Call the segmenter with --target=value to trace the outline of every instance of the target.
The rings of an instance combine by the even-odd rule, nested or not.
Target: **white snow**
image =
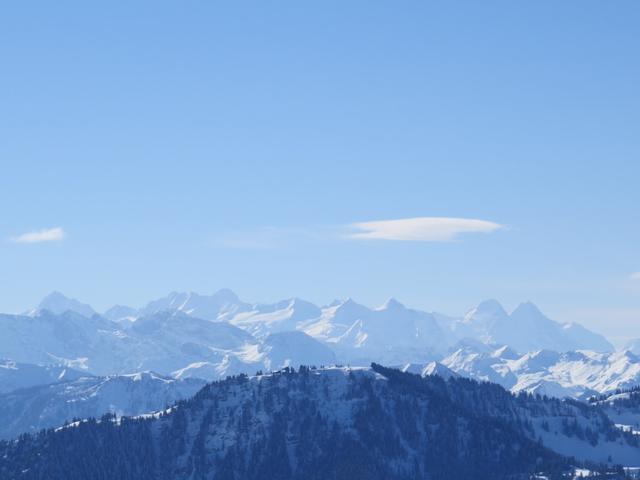
[[[503,348],[488,352],[467,346],[459,349],[440,362],[458,374],[480,380],[496,382],[515,393],[522,391],[557,397],[587,398],[595,393],[606,393],[640,384],[640,357],[628,352],[599,353],[584,350],[561,353],[549,350],[540,350],[513,357],[512,352]]]

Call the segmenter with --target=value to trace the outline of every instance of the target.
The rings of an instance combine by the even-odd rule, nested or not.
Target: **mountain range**
[[[598,351],[611,351],[615,348],[602,336],[574,323],[561,323],[549,319],[532,302],[524,302],[508,314],[496,300],[488,300],[471,309],[464,317],[458,318],[408,308],[393,298],[378,308],[366,307],[349,298],[342,301],[337,300],[324,307],[318,307],[310,302],[294,298],[270,304],[252,304],[242,301],[231,290],[223,289],[211,295],[173,292],[140,308],[116,305],[102,314],[105,319],[121,324],[130,324],[142,318],[166,311],[179,312],[199,319],[233,324],[259,338],[275,332],[298,330],[345,351],[346,356],[378,354],[392,345],[404,350],[418,349],[423,352],[443,353],[460,339],[474,339],[486,344],[507,345],[522,353],[537,349],[564,351],[583,349]],[[59,314],[71,311],[88,318],[96,314],[91,306],[54,292],[43,299],[39,306],[26,314],[33,316],[44,311]]]
[[[223,289],[211,295],[175,292],[137,308],[119,305],[99,314],[89,305],[55,292],[43,299],[39,306],[21,315],[0,314],[0,358],[37,367],[56,365],[93,375],[130,374],[148,370],[177,379],[195,378],[214,380],[241,373],[252,374],[259,370],[276,370],[287,366],[344,364],[367,365],[372,362],[423,369],[434,362],[460,375],[496,382],[513,391],[539,392],[549,395],[582,398],[632,386],[640,381],[640,362],[632,350],[616,352],[606,338],[575,323],[562,323],[549,319],[533,303],[525,302],[509,313],[495,300],[484,301],[459,318],[408,308],[393,298],[376,308],[369,308],[350,299],[335,301],[323,307],[295,298],[268,304],[252,304],[241,300],[231,290]]]
[[[24,442],[19,453],[4,445],[13,463],[4,462],[5,473],[21,465],[20,455],[32,448],[46,453],[40,468],[51,468],[48,448],[62,438],[73,442],[78,430],[98,440],[102,434],[116,435],[125,444],[136,439],[158,452],[169,439],[153,433],[157,428],[173,430],[186,457],[168,456],[168,470],[197,479],[202,465],[222,473],[226,460],[235,472],[242,472],[238,448],[264,459],[264,469],[288,468],[309,479],[314,477],[300,461],[315,465],[323,459],[296,450],[300,444],[313,449],[335,440],[360,453],[373,446],[407,475],[408,465],[394,456],[403,448],[402,459],[412,458],[411,448],[423,448],[430,434],[416,439],[404,430],[406,412],[420,411],[422,389],[430,390],[428,402],[445,402],[468,422],[508,422],[495,431],[520,445],[536,442],[556,453],[538,452],[538,458],[554,459],[549,465],[569,465],[568,457],[611,465],[612,460],[635,466],[640,410],[635,406],[604,401],[640,386],[640,356],[632,348],[616,351],[606,338],[579,325],[554,322],[528,301],[508,313],[496,300],[484,301],[459,318],[408,308],[393,298],[373,309],[346,298],[322,307],[296,297],[266,305],[244,302],[228,289],[209,295],[175,292],[139,308],[117,305],[101,314],[87,304],[54,292],[33,309],[19,315],[0,313],[0,439],[14,439],[23,434],[49,429]],[[289,407],[298,395],[322,415],[319,443],[296,437],[303,428],[294,421],[285,435],[288,466],[266,460],[281,451],[282,424],[262,423],[264,418]],[[365,413],[386,423],[385,431],[398,431],[396,451],[362,438],[375,430],[362,423]],[[480,430],[447,424],[446,428],[463,428],[456,435],[487,441]],[[215,446],[216,457],[203,459],[198,446],[204,441]],[[473,406],[463,399],[471,391],[487,400]],[[385,386],[401,379],[402,398]],[[356,437],[336,437],[331,428],[359,433]],[[228,426],[227,430],[211,430],[211,418]],[[188,411],[188,433],[183,432],[181,409]],[[366,396],[367,411],[354,406]],[[308,391],[300,382],[321,382]],[[346,460],[332,459],[333,464],[350,468]],[[236,426],[230,419],[240,415],[245,423]],[[246,433],[256,445],[237,440]],[[160,458],[147,459],[157,469]],[[64,455],[58,452],[55,459],[65,463]],[[376,472],[366,471],[367,478],[376,478]],[[107,415],[102,422],[86,420]],[[325,415],[325,403],[335,410]],[[389,479],[395,476],[378,465]],[[505,452],[507,464],[515,458]],[[310,413],[300,406],[302,417]],[[414,392],[405,399],[406,388]]]
[[[640,357],[629,351],[607,352],[601,353],[585,350],[558,352],[550,350],[539,350],[520,355],[508,347],[502,347],[494,350],[484,346],[466,345],[441,360],[442,366],[458,375],[499,384],[514,393],[525,392],[562,398],[569,397],[583,400],[598,394],[625,389],[640,385]]]

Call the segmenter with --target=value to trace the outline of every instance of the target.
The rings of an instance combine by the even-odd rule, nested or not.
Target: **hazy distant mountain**
[[[139,315],[138,310],[131,307],[120,305],[114,305],[102,314],[103,316],[108,319],[115,322],[132,321],[136,319]]]
[[[540,349],[563,351],[585,349],[603,352],[613,351],[614,347],[603,336],[590,331],[577,324],[561,324],[548,318],[531,302],[522,303],[509,315],[496,300],[488,300],[469,311],[461,321],[453,324],[452,329],[459,338],[469,337],[477,339],[484,343],[498,345],[507,345],[522,353]]]
[[[146,306],[137,309],[129,306],[115,305],[102,314],[107,318],[114,321],[132,321],[138,317],[147,316],[166,311],[177,311],[195,317],[212,321],[221,321],[230,319],[234,315],[251,309],[251,305],[240,300],[235,293],[228,289],[222,289],[211,295],[203,295],[193,292],[172,292],[166,296],[149,302]]]
[[[189,315],[211,321],[220,320],[227,320],[233,315],[251,309],[250,305],[241,301],[233,291],[226,289],[222,289],[211,295],[202,295],[192,292],[173,292],[165,297],[152,301],[139,311],[139,315],[148,315],[167,310],[176,310]]]
[[[46,309],[34,316],[0,315],[0,356],[24,363],[45,364],[60,364],[100,375],[118,373],[129,373],[147,369],[167,373],[198,360],[215,361],[221,359],[226,351],[241,348],[256,342],[250,334],[231,325],[206,321],[176,312],[163,312],[138,319],[130,328],[125,329],[120,325],[96,315],[88,318],[69,311],[56,316]]]
[[[96,315],[89,318],[69,310],[59,314],[55,314],[45,309],[31,316],[0,314],[0,357],[23,363],[44,364],[62,364],[69,367],[85,370],[90,368],[95,372],[107,370],[113,372],[114,365],[123,358],[119,355],[128,355],[129,348],[120,348],[125,346],[121,334],[114,323]]]
[[[151,370],[167,373],[195,361],[219,361],[226,354],[230,352],[241,352],[257,344],[256,339],[247,332],[230,324],[205,320],[188,315],[178,311],[162,311],[157,313],[141,317],[126,331],[127,335],[134,339],[148,351],[138,357],[140,362],[138,369]]]
[[[20,363],[10,360],[0,360],[0,393],[6,393],[18,389],[31,387],[37,385],[71,381],[86,375],[86,373],[64,366],[58,365],[38,365],[26,363]]]
[[[34,315],[45,310],[58,315],[70,311],[86,317],[90,317],[96,314],[96,313],[90,305],[82,303],[76,299],[68,298],[59,292],[55,291],[43,298],[37,308],[29,312],[29,314]]]
[[[504,309],[500,303],[495,300],[491,299],[482,302],[475,307],[469,310],[461,320],[452,322],[451,327],[459,338],[471,338],[479,340],[484,343],[495,343],[491,333],[500,329],[509,322],[509,318],[508,314]]]
[[[350,299],[335,302],[323,309],[305,300],[294,298],[270,304],[251,304],[240,300],[236,294],[226,288],[210,295],[202,295],[191,292],[173,292],[138,309],[117,304],[104,313],[105,318],[122,324],[122,329],[139,318],[167,311],[171,311],[206,320],[231,323],[259,338],[265,337],[271,333],[300,330],[332,346],[341,360],[348,361],[395,361],[426,361],[428,355],[444,353],[462,338],[474,339],[490,345],[508,345],[521,353],[541,349],[564,351],[583,349],[598,351],[613,351],[613,347],[604,337],[574,323],[564,324],[549,319],[531,302],[522,303],[510,314],[495,300],[486,300],[459,319],[407,308],[393,298],[379,308],[369,308]],[[95,314],[92,307],[54,292],[43,300],[35,312],[46,310],[58,314],[70,311],[89,317]]]
[[[177,311],[165,310],[137,318],[135,322],[124,324],[110,321],[97,315],[88,318],[70,311],[56,316],[46,309],[33,316],[15,315],[0,315],[0,358],[7,358],[20,363],[42,365],[58,364],[99,375],[131,373],[142,370],[153,370],[166,375],[187,369],[180,377],[193,377],[193,371],[208,372],[203,378],[218,379],[230,374],[248,373],[291,365],[310,364],[331,364],[337,362],[332,348],[299,331],[278,332],[258,339],[245,330],[226,322],[212,322]]]
[[[206,383],[201,379],[176,380],[147,372],[130,375],[102,377],[83,377],[64,382],[59,382],[22,389],[0,395],[0,438],[9,439],[26,432],[36,432],[44,428],[57,427],[76,418],[98,418],[105,413],[113,413],[119,415],[135,415],[157,411],[171,405],[178,400],[191,397]]]

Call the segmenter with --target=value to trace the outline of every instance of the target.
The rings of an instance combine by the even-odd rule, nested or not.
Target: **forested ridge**
[[[589,410],[579,415],[598,415],[594,408],[528,395],[514,396],[498,386],[465,379],[424,378],[373,364],[371,369],[316,369],[304,367],[249,378],[243,375],[208,384],[191,399],[179,402],[162,413],[138,418],[116,418],[110,415],[85,421],[0,443],[0,479],[124,479],[157,480],[332,479],[336,480],[415,479],[517,479],[543,472],[549,478],[559,478],[578,462],[546,449],[537,437],[532,418],[555,410],[563,415],[575,414],[577,407]],[[620,435],[618,441],[631,441],[604,421],[601,432],[590,432],[596,442],[603,435]],[[609,465],[607,478],[621,478],[621,470]],[[606,469],[591,464],[590,469]]]

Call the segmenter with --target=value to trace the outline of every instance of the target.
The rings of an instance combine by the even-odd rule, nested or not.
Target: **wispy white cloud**
[[[15,243],[36,243],[58,241],[64,239],[65,235],[63,228],[59,227],[54,227],[56,228],[44,229],[38,231],[28,232],[17,236],[10,239]]]
[[[505,227],[494,222],[476,219],[437,217],[417,217],[401,219],[360,222],[350,225],[358,231],[350,234],[348,238],[357,239],[436,242],[450,241],[462,234],[469,233],[490,233]]]
[[[633,281],[640,281],[640,271],[632,273],[629,275],[629,279]]]
[[[234,249],[277,249],[309,242],[322,242],[343,241],[347,239],[441,242],[455,240],[460,234],[473,233],[489,233],[506,227],[497,223],[484,220],[460,218],[432,217],[419,217],[413,218],[360,222],[343,225],[326,225],[310,227],[286,227],[266,226],[253,229],[217,232],[210,239],[209,244],[216,247]]]

